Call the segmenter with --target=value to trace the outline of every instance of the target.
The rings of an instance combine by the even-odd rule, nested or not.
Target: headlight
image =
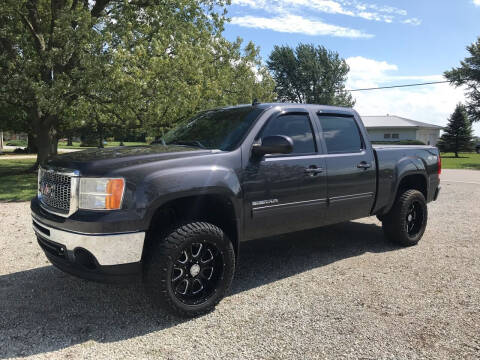
[[[121,208],[123,198],[125,183],[124,178],[80,178],[79,187],[79,208],[83,209],[100,210],[112,210]]]

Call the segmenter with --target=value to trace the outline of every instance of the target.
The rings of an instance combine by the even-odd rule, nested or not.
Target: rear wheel
[[[181,316],[192,317],[211,311],[224,296],[229,288],[233,278],[235,263],[235,257],[232,244],[220,228],[206,222],[193,222],[184,225],[180,225],[163,237],[160,237],[151,250],[147,259],[145,269],[145,282],[148,291],[155,301],[163,305],[171,311]]]
[[[428,214],[427,205],[424,197],[422,193],[416,190],[407,190],[399,196],[389,213],[383,217],[382,224],[384,232],[388,239],[398,244],[405,246],[409,246],[417,244],[422,237],[427,224]]]

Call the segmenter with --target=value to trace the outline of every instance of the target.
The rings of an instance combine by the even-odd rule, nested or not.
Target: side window
[[[311,125],[308,115],[304,114],[285,114],[269,120],[267,124],[264,128],[261,134],[262,138],[267,136],[280,135],[289,136],[293,141],[294,146],[292,153],[298,154],[307,153],[312,153],[316,152],[316,148]]]
[[[360,152],[363,146],[359,130],[357,125],[353,117],[345,117],[325,116],[319,115],[319,119],[322,127],[323,136],[325,140],[328,153],[331,154],[341,153]]]

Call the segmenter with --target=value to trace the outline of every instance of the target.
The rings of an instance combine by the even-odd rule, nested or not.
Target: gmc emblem
[[[50,197],[54,196],[55,186],[56,185],[50,185],[45,183],[41,183],[40,186],[40,193],[45,196]]]

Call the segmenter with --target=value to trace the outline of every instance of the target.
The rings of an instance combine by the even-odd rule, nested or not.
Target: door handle
[[[305,173],[311,176],[313,176],[315,175],[323,172],[323,168],[314,166],[311,166],[304,169]]]
[[[367,169],[371,167],[371,164],[364,161],[360,162],[358,165],[357,163],[357,168],[360,168]]]

